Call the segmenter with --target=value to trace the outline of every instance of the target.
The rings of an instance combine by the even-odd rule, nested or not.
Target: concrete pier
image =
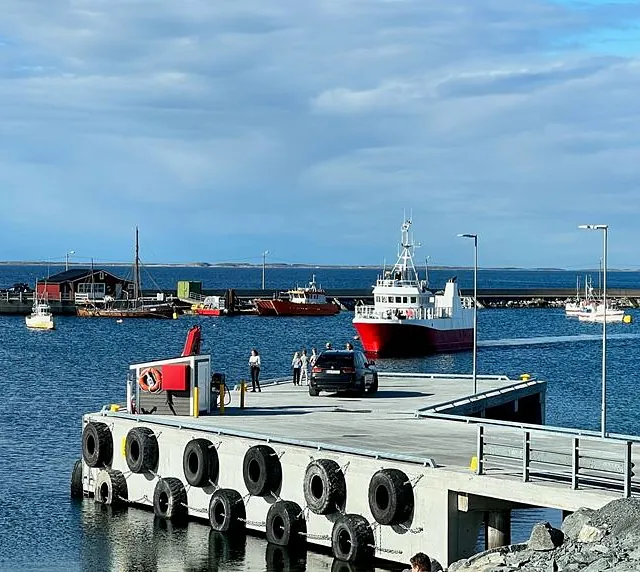
[[[283,545],[302,538],[312,545],[330,547],[337,558],[348,561],[371,557],[405,563],[414,552],[424,551],[444,565],[473,553],[481,524],[486,520],[488,541],[494,546],[510,542],[510,511],[515,508],[538,506],[574,510],[583,505],[596,509],[622,494],[618,488],[589,488],[568,486],[566,480],[535,480],[535,466],[525,469],[526,480],[512,467],[495,474],[490,471],[491,447],[485,425],[501,435],[513,431],[532,431],[530,421],[544,422],[545,381],[514,380],[498,376],[479,376],[477,395],[471,395],[471,376],[381,374],[377,394],[360,398],[326,394],[311,398],[306,387],[283,383],[263,384],[262,392],[246,394],[246,409],[239,409],[239,391],[231,391],[232,401],[223,414],[203,415],[211,407],[201,393],[176,392],[175,398],[186,399],[182,415],[135,414],[108,410],[83,416],[83,460],[78,469],[78,489],[100,502],[148,507],[164,518],[184,516],[209,520],[217,531],[240,527],[265,533],[270,543]],[[201,355],[191,365],[204,381],[209,375]],[[513,446],[499,459],[515,459]],[[527,449],[528,459],[538,460],[537,452]],[[136,374],[150,364],[137,364]],[[140,393],[130,386],[129,398]]]

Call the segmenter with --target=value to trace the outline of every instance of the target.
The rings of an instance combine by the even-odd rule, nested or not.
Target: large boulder
[[[581,529],[586,524],[591,524],[592,519],[595,512],[594,510],[586,508],[580,508],[565,518],[562,523],[561,528],[562,531],[567,538],[573,540],[577,539]]]
[[[564,535],[562,531],[553,527],[547,522],[535,524],[528,542],[528,549],[535,551],[548,551],[553,550],[562,544],[564,539]]]

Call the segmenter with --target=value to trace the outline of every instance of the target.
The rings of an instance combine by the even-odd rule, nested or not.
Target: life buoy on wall
[[[138,383],[141,389],[152,393],[160,391],[162,387],[162,374],[160,370],[156,368],[144,368],[141,372],[138,378]]]

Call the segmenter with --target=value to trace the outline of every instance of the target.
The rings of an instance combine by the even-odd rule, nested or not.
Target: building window
[[[406,304],[407,302],[407,297],[405,297],[407,296],[403,297],[402,302]]]
[[[395,298],[395,302],[397,303],[401,303],[401,298],[400,296],[396,296]]]
[[[411,297],[411,303],[416,303],[416,297]]]

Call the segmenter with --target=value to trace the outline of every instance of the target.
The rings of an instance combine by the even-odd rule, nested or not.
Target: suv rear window
[[[318,357],[315,367],[330,368],[353,367],[354,359],[353,354],[333,354],[325,352]]]

